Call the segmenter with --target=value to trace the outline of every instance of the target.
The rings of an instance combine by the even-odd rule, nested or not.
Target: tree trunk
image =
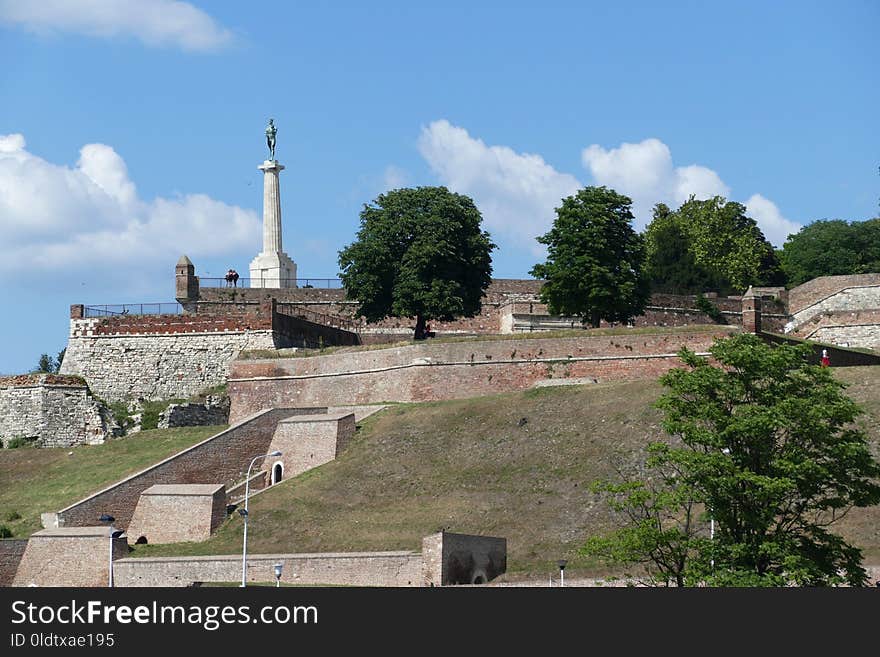
[[[600,316],[600,312],[597,310],[593,310],[591,313],[591,328],[599,328],[601,319]]]
[[[418,313],[417,320],[415,329],[414,340],[423,340],[426,338],[425,331],[426,322],[424,316]]]

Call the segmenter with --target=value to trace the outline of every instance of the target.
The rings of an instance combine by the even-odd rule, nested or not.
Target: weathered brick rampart
[[[542,379],[590,377],[599,382],[654,378],[680,363],[676,354],[683,345],[703,353],[716,338],[728,334],[732,329],[720,326],[717,331],[572,337],[568,338],[539,338],[428,343],[382,349],[345,352],[304,358],[241,360],[233,362],[228,388],[231,401],[231,422],[261,409],[282,406],[336,405],[463,398],[529,388]]]
[[[141,495],[147,489],[156,484],[224,484],[227,489],[244,477],[249,463],[254,456],[266,453],[279,420],[301,413],[320,412],[320,409],[275,408],[246,419],[220,433],[80,501],[54,514],[45,514],[44,524],[71,527],[93,525],[102,514],[107,513],[114,516],[118,527],[127,528]],[[178,522],[186,522],[185,517]]]
[[[847,288],[876,285],[880,285],[880,273],[867,273],[867,274],[832,276],[824,276],[813,279],[789,291],[789,313],[795,315],[826,298]]]

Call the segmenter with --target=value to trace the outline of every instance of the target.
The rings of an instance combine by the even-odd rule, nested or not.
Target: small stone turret
[[[761,332],[761,298],[755,292],[751,285],[742,298],[742,328],[744,333],[750,333],[757,334]]]
[[[194,273],[195,269],[193,264],[186,255],[182,255],[177,263],[175,268],[176,292],[176,298],[179,303],[184,304],[198,300],[199,296],[199,279]]]

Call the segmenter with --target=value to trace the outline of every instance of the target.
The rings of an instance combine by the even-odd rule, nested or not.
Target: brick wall
[[[355,415],[349,411],[335,414],[302,416],[291,417],[278,422],[268,452],[281,451],[283,456],[273,458],[266,466],[272,469],[277,462],[282,464],[284,478],[290,478],[335,459],[347,446],[355,432]]]
[[[856,287],[872,285],[880,285],[880,273],[870,273],[866,274],[837,276],[825,276],[816,278],[792,289],[789,292],[789,313],[795,314],[831,295],[849,287]]]
[[[242,479],[253,456],[266,453],[276,425],[280,419],[310,410],[300,409],[281,408],[263,412],[236,425],[147,469],[125,479],[58,512],[54,521],[61,527],[91,526],[104,512],[116,517],[116,525],[121,528],[127,527],[140,497],[145,490],[156,484],[224,484],[228,488]]]
[[[705,351],[715,338],[728,334],[730,330],[720,327],[718,331],[642,335],[596,336],[426,343],[368,351],[356,351],[301,358],[256,360],[240,360],[233,363],[228,388],[231,401],[231,422],[263,408],[281,406],[338,405],[462,398],[529,388],[542,379],[589,377],[599,382],[654,378],[681,363],[675,353],[684,345],[697,352]]]
[[[44,374],[0,378],[0,440],[5,444],[8,440],[19,436],[33,439],[36,445],[42,447],[65,447],[82,444],[100,444],[113,436],[112,418],[106,408],[92,397],[89,390],[79,377],[71,377]]]
[[[226,517],[226,491],[223,485],[203,484],[175,485],[161,484],[150,487],[141,494],[127,531],[130,540],[136,542],[143,537],[150,543],[169,543],[207,540]]]
[[[506,572],[507,558],[507,540],[502,538],[441,532],[424,538],[422,551],[423,561],[423,578],[426,585],[433,586],[485,583]]]
[[[0,586],[5,587],[12,586],[19,564],[24,553],[28,543],[28,539],[0,539]]]
[[[372,553],[345,553],[249,555],[247,561],[247,582],[275,582],[274,564],[283,563],[281,582],[304,585],[380,586],[392,587],[420,586],[422,582],[422,559],[420,554],[412,552],[376,552]],[[241,555],[221,555],[221,556],[150,558],[125,559],[115,562],[115,581],[118,586],[135,587],[176,587],[187,586],[194,582],[236,582],[241,580]]]
[[[32,535],[28,541],[13,582],[13,586],[88,587],[107,587],[109,578],[110,528],[90,526],[64,529],[44,529]],[[128,555],[128,544],[125,538],[113,539],[113,560],[119,559]]]

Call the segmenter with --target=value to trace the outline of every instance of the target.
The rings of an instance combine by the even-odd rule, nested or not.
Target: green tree
[[[697,263],[694,254],[691,250],[689,237],[677,216],[663,203],[655,205],[652,222],[645,229],[646,255],[646,272],[652,291],[676,294],[697,294],[707,290],[726,292],[731,288],[730,283],[717,274]]]
[[[797,233],[789,236],[782,249],[781,258],[782,266],[788,277],[790,285],[796,286],[819,276],[852,274],[859,273],[863,263],[863,250],[871,250],[871,243],[862,239],[859,228],[855,223],[851,224],[843,220],[819,220],[806,225]],[[880,220],[875,220],[879,226]]]
[[[360,215],[361,224],[356,241],[339,252],[340,276],[348,297],[359,302],[358,312],[372,322],[388,317],[416,317],[415,338],[424,338],[426,322],[431,319],[448,320],[458,317],[472,317],[480,311],[482,295],[491,282],[491,251],[495,248],[488,233],[481,230],[482,215],[469,197],[449,192],[445,187],[421,187],[413,189],[397,189],[381,195],[370,205],[365,205]]]
[[[768,242],[754,220],[747,216],[745,206],[718,196],[705,200],[696,200],[693,196],[674,213],[678,225],[687,237],[689,250],[693,255],[695,263],[713,275],[728,282],[735,291],[743,291],[750,285],[783,284],[784,276],[772,245]]]
[[[880,271],[880,217],[863,221],[819,220],[807,225],[794,235],[789,236],[781,251],[780,259],[791,285],[797,285],[820,276],[868,273]]]
[[[880,503],[880,464],[871,456],[865,434],[854,423],[862,410],[843,393],[844,386],[833,378],[832,369],[809,365],[810,347],[769,346],[752,334],[717,340],[709,352],[714,363],[684,348],[680,354],[687,367],[672,370],[660,378],[667,390],[656,405],[664,411],[663,427],[676,441],[653,443],[647,463],[659,490],[634,496],[607,483],[604,489],[616,495],[615,505],[637,517],[641,509],[666,499],[665,516],[653,524],[658,529],[652,534],[630,520],[623,530],[587,543],[584,552],[632,563],[639,557],[654,565],[662,580],[671,570],[663,570],[657,561],[671,550],[659,538],[666,537],[681,558],[672,578],[685,585],[706,582],[716,585],[803,585],[866,584],[860,550],[828,529],[851,509]],[[714,541],[681,529],[683,518],[690,517],[690,505],[702,503],[716,523]],[[627,484],[635,492],[648,491],[646,484],[635,481]]]
[[[631,199],[605,187],[587,187],[562,200],[562,206],[556,209],[557,216],[550,231],[536,240],[548,247],[547,262],[534,266],[530,273],[547,281],[540,292],[551,313],[577,317],[597,328],[602,319],[611,322],[626,321],[643,311],[649,296],[648,282],[643,271],[645,255],[644,240],[632,229]]]
[[[57,371],[55,361],[50,355],[44,353],[40,355],[37,366],[33,371],[39,373],[52,373]]]

